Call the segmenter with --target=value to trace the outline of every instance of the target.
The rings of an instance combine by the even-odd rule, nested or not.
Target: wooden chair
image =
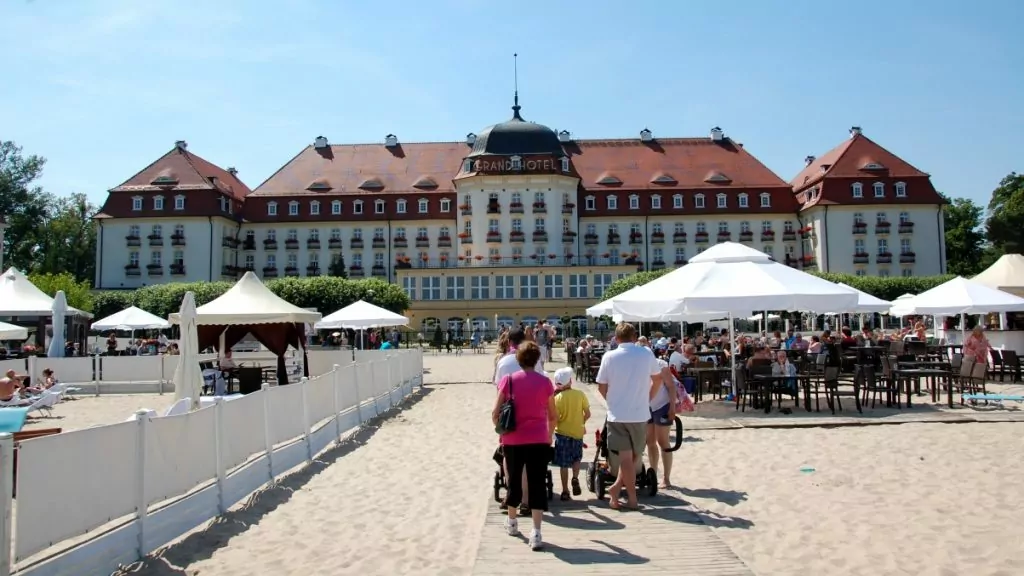
[[[989,377],[994,380],[997,373],[1001,382],[1004,381],[1005,373],[1004,368],[1003,357],[998,349],[994,348],[990,350],[991,366],[989,367],[987,372]]]
[[[1003,364],[1004,371],[1010,374],[1011,378],[1011,383],[1017,383],[1021,381],[1022,377],[1020,359],[1015,351],[1011,350],[1002,350]]]

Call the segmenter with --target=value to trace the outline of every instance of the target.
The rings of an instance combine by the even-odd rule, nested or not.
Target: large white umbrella
[[[23,340],[28,338],[28,331],[26,328],[6,323],[0,322],[0,341],[7,340]]]
[[[1020,296],[1024,296],[1024,257],[1020,254],[1004,254],[992,265],[984,271],[972,278],[973,281]]]
[[[184,296],[178,316],[180,327],[179,354],[179,362],[173,377],[176,400],[191,398],[193,410],[198,409],[203,380],[202,375],[198,362],[198,332],[196,322],[196,308],[194,294],[188,291]]]
[[[844,310],[829,310],[830,312],[851,313],[887,313],[892,307],[894,303],[886,301],[864,292],[858,290],[844,283],[837,284],[849,289],[857,293],[858,300],[855,308]]]
[[[171,326],[170,322],[134,306],[133,306],[93,323],[91,327],[92,331],[126,330],[165,329]]]
[[[390,326],[406,326],[409,322],[408,318],[364,301],[360,300],[325,317],[313,326],[317,329],[332,329],[343,328],[360,329]]]
[[[62,290],[58,290],[52,302],[51,317],[51,321],[53,333],[47,352],[47,357],[63,357],[65,345],[65,317],[67,313],[67,303],[65,294]]]
[[[927,315],[983,314],[989,313],[1024,311],[1024,298],[960,277],[957,277],[920,294],[907,301],[908,314]]]

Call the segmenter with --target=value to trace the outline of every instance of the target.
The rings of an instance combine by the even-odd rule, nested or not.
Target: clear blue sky
[[[391,131],[403,141],[453,140],[511,116],[512,52],[519,52],[520,90],[524,117],[584,137],[633,137],[645,126],[661,136],[699,136],[718,124],[786,181],[796,175],[806,154],[820,155],[844,139],[851,124],[932,176],[938,190],[987,203],[992,188],[1010,171],[1023,171],[1024,99],[1024,2],[979,0],[821,2],[808,0],[742,1],[514,1],[144,0],[4,0],[0,6],[0,46],[7,57],[0,87],[0,135],[49,160],[42,184],[54,193],[85,192],[95,201],[184,138],[197,154],[223,166],[233,165],[253,188],[320,134],[337,143],[381,141]]]

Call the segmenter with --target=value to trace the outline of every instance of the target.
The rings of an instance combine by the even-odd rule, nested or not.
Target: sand
[[[175,402],[174,393],[160,394],[114,394],[97,396],[91,395],[83,395],[73,396],[55,406],[50,416],[37,412],[27,419],[23,430],[46,428],[61,428],[64,432],[125,421],[140,409],[152,409],[161,414]]]

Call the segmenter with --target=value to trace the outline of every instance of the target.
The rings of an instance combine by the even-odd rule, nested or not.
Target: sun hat
[[[565,367],[557,370],[554,374],[554,381],[560,385],[566,385],[570,384],[573,372],[572,368]]]

